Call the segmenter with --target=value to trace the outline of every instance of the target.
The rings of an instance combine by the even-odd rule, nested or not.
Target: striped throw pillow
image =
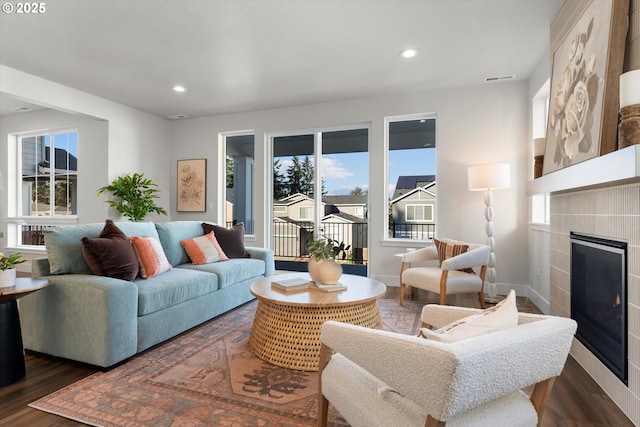
[[[433,242],[437,250],[439,262],[439,265],[442,265],[442,262],[446,259],[448,259],[466,252],[469,250],[469,246],[464,242],[457,241],[448,239],[443,239],[439,240],[434,238]]]
[[[191,239],[180,240],[180,242],[190,259],[193,265],[198,265],[216,262],[229,260],[221,248],[213,232]]]
[[[172,269],[171,265],[168,261],[159,240],[153,237],[148,237],[130,236],[129,238],[135,251],[140,267],[140,274],[143,278],[147,279]]]

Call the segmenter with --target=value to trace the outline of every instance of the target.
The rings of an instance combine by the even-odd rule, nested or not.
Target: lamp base
[[[504,296],[500,296],[498,295],[494,297],[489,296],[485,295],[484,299],[485,303],[491,304],[495,304],[494,305],[498,303],[504,299]]]

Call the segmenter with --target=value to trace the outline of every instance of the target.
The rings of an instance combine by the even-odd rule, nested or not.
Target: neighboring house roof
[[[334,218],[346,221],[352,223],[357,223],[361,224],[363,223],[367,223],[367,220],[363,218],[340,212],[336,213],[334,213],[327,215],[322,218],[322,221],[324,221],[331,218]]]
[[[419,187],[400,195],[392,200],[391,203],[392,204],[396,203],[401,200],[409,197],[417,192],[423,192],[434,198],[437,197],[436,194],[430,191],[423,187]],[[428,185],[427,188],[432,186],[433,185]]]
[[[343,205],[366,205],[368,196],[366,195],[324,195],[322,198],[323,202],[336,206]]]
[[[312,198],[306,195],[299,193],[297,193],[283,198],[282,199],[274,200],[274,205],[288,206],[293,204],[298,203],[304,200],[313,200]]]
[[[55,164],[53,169],[57,171],[70,171],[77,172],[78,167],[77,164],[77,157],[67,152],[69,151],[60,148],[55,148]],[[50,160],[50,147],[45,147],[45,160],[37,164],[43,169],[51,169]]]
[[[307,221],[300,221],[292,219],[288,217],[275,217],[274,220],[275,221],[285,222],[293,225],[294,226],[299,228],[303,228],[307,230],[312,230],[312,224],[314,223]]]
[[[399,176],[398,178],[393,196],[394,200],[400,196],[416,188],[421,187],[427,187],[432,185],[435,183],[436,179],[435,175],[414,175],[412,176]]]

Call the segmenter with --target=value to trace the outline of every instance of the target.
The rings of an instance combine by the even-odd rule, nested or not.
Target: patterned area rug
[[[250,330],[257,303],[253,301],[135,357],[123,365],[106,372],[99,372],[34,402],[29,406],[94,426],[115,427],[169,426],[178,427],[230,426],[234,427],[253,426],[267,427],[312,426],[317,423],[317,373],[297,371],[274,366],[255,357],[248,348]],[[407,334],[416,334],[419,328],[421,304],[409,302],[400,307],[396,300],[378,300],[384,329]],[[336,411],[330,408],[329,424],[333,426],[347,425]]]

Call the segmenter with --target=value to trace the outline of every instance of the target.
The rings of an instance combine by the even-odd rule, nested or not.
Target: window
[[[254,133],[238,132],[224,134],[226,153],[226,191],[225,195],[227,208],[225,214],[227,224],[244,223],[245,233],[250,235],[254,234],[254,175],[255,171],[254,150]]]
[[[406,207],[406,221],[408,222],[417,221],[421,222],[428,221],[433,221],[433,205],[424,205],[408,204]]]
[[[14,193],[10,191],[9,228],[9,244],[18,246],[31,245],[42,246],[44,242],[42,231],[46,228],[74,221],[77,214],[78,195],[77,191],[78,181],[78,136],[76,131],[58,131],[54,132],[20,135],[17,139],[17,158],[16,179],[17,187]]]
[[[387,237],[392,239],[397,238],[428,239],[435,235],[436,220],[435,215],[435,207],[437,202],[436,177],[436,117],[431,114],[415,114],[417,115],[399,116],[385,119],[385,142],[387,146],[387,183],[390,190],[388,194],[389,206]]]
[[[313,216],[314,210],[313,206],[303,206],[299,208],[299,219],[302,220],[306,220],[311,221],[313,220]]]
[[[534,139],[540,137],[544,137],[546,133],[549,107],[550,87],[550,80],[547,80],[535,95],[532,101],[532,122]],[[541,224],[548,224],[550,220],[550,196],[548,192],[545,194],[536,194],[531,197],[531,222]],[[531,152],[534,153],[533,146]]]

